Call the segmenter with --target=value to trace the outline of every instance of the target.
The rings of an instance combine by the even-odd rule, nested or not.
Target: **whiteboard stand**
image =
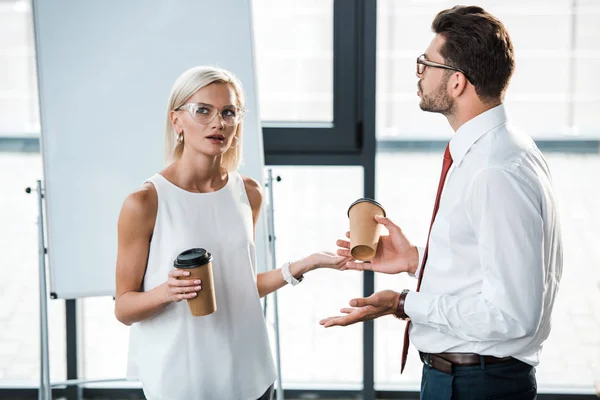
[[[48,311],[47,304],[48,300],[47,291],[45,258],[46,251],[44,234],[43,201],[44,195],[41,180],[37,180],[36,190],[38,203],[38,216],[37,220],[38,230],[38,248],[39,268],[38,272],[39,276],[39,303],[40,325],[40,385],[38,393],[38,400],[52,400],[50,381],[49,364],[48,325]],[[31,193],[31,188],[26,188],[26,193]]]
[[[274,300],[274,313],[275,335],[276,364],[277,370],[277,375],[276,396],[277,400],[284,400],[281,372],[280,336],[279,324],[278,301],[277,291],[273,292]],[[275,242],[274,212],[273,193],[273,184],[272,169],[268,169],[268,177],[267,186],[269,190],[269,206],[268,210],[269,218],[269,233],[268,231],[271,257],[272,261],[272,269],[277,269]],[[281,180],[278,176],[277,181]]]
[[[48,310],[48,295],[46,271],[46,262],[45,264],[47,250],[45,244],[44,217],[43,206],[44,192],[42,185],[41,180],[37,180],[37,185],[35,191],[28,187],[24,190],[29,194],[33,191],[37,192],[38,208],[38,216],[37,221],[38,229],[39,287],[40,340],[40,384],[38,394],[38,400],[52,400],[52,387],[80,385],[86,383],[125,381],[127,379],[110,379],[90,380],[74,379],[51,383],[50,376],[49,347]],[[81,400],[81,392],[79,389],[77,397]]]

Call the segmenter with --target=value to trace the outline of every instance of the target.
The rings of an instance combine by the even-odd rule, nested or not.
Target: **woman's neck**
[[[227,181],[228,174],[221,166],[221,156],[212,157],[199,155],[194,157],[187,156],[184,153],[181,158],[172,163],[165,171],[177,186],[189,191],[196,192],[210,192],[218,190],[224,186]]]

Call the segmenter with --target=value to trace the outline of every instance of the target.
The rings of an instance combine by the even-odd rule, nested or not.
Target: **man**
[[[389,230],[389,235],[381,238],[375,258],[369,263],[348,262],[348,268],[394,274],[406,272],[418,278],[417,290],[397,292],[387,290],[350,302],[351,308],[341,309],[345,315],[321,320],[323,326],[347,325],[391,314],[408,321],[402,364],[404,370],[409,336],[424,363],[421,390],[421,399],[534,399],[537,393],[534,367],[538,364],[542,345],[550,331],[550,317],[562,271],[562,248],[560,227],[548,166],[531,138],[510,129],[502,102],[514,68],[514,55],[512,43],[502,23],[480,7],[458,6],[438,13],[432,25],[435,35],[425,54],[417,58],[418,93],[422,110],[444,114],[455,132],[446,149],[427,247],[414,247],[397,226],[387,218],[374,218]],[[348,241],[339,240],[338,255],[350,256]]]

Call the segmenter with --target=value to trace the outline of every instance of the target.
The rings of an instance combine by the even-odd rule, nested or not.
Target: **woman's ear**
[[[170,119],[176,133],[177,134],[179,134],[183,129],[180,123],[179,116],[177,112],[173,111],[171,111],[169,115]]]

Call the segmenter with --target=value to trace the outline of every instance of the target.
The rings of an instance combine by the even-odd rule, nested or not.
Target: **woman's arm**
[[[257,288],[259,295],[261,298],[279,289],[287,284],[282,275],[281,268],[257,274]],[[315,266],[310,264],[309,257],[306,257],[290,264],[290,273],[297,279],[314,268]]]
[[[129,195],[124,201],[118,221],[118,250],[116,268],[116,276],[115,317],[124,324],[128,325],[151,317],[157,313],[170,302],[194,297],[200,285],[194,286],[193,281],[187,280],[178,281],[177,276],[183,276],[184,272],[176,269],[169,273],[168,281],[147,292],[142,292],[142,284],[146,268],[150,243],[157,213],[158,203],[157,193],[153,185],[148,183],[141,189]]]
[[[289,268],[292,275],[297,279],[308,272],[315,269],[323,267],[333,268],[341,270],[346,269],[345,264],[349,259],[345,257],[337,256],[332,253],[320,252],[303,258],[290,264]],[[257,290],[261,298],[279,289],[287,284],[283,277],[281,268],[257,274]],[[261,187],[257,182],[250,178],[244,177],[244,181],[246,190],[252,210],[254,227],[254,236],[256,232],[256,225],[261,211],[263,195]]]

